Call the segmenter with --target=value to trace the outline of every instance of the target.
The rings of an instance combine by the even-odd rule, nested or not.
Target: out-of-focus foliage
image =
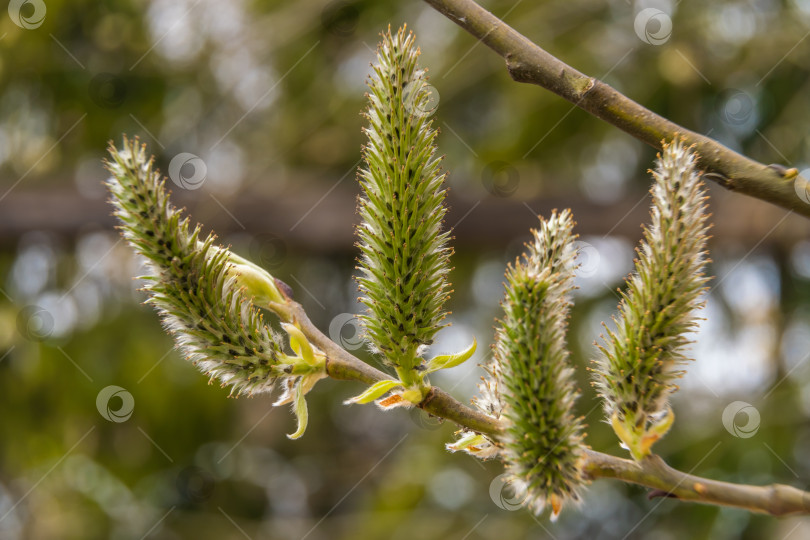
[[[356,252],[345,244],[315,251],[286,239],[317,224],[351,234],[356,215],[327,213],[330,201],[351,184],[360,154],[364,84],[380,31],[406,23],[414,30],[441,106],[434,117],[456,207],[448,213],[448,226],[473,223],[486,205],[503,205],[525,237],[456,237],[450,327],[439,332],[431,354],[453,352],[493,332],[506,262],[515,259],[535,222],[534,201],[555,198],[568,205],[645,207],[653,151],[545,91],[510,81],[501,59],[421,2],[265,2],[194,0],[85,1],[31,0],[0,14],[0,221],[26,203],[33,223],[51,211],[82,220],[84,209],[104,204],[102,159],[107,142],[126,132],[146,139],[165,172],[180,153],[194,154],[175,163],[175,190],[196,205],[195,221],[218,217],[234,226],[222,243],[267,265],[293,288],[315,323],[352,351],[368,357],[354,336],[357,290],[351,280]],[[409,412],[383,414],[370,407],[344,407],[340,401],[361,391],[362,385],[324,381],[310,395],[310,424],[302,440],[287,441],[294,420],[272,407],[273,397],[233,400],[180,359],[131,277],[145,272],[107,222],[88,217],[80,227],[0,233],[0,537],[5,538],[462,538],[800,538],[810,535],[810,522],[802,519],[775,520],[738,511],[647,498],[643,490],[604,480],[592,484],[579,511],[564,511],[557,523],[533,519],[499,484],[502,466],[444,452],[454,428]],[[804,168],[810,163],[808,90],[810,6],[807,2],[575,2],[486,2],[488,8],[580,71],[599,77],[654,110],[758,159]],[[770,207],[712,190],[711,194],[746,218],[735,223],[757,233],[735,236],[719,225],[712,244],[711,289],[689,372],[672,403],[678,420],[656,450],[675,466],[716,479],[810,486],[810,369],[810,238],[808,222],[776,219]],[[616,309],[615,289],[632,266],[635,224],[627,228],[621,213],[580,239],[585,242],[569,335],[591,447],[621,453],[584,373],[602,322]],[[241,194],[297,203],[302,193],[314,193],[312,205],[278,231],[230,211]],[[482,372],[470,361],[447,378],[440,373],[432,381],[466,401]],[[69,208],[29,203],[61,195]],[[637,29],[637,16],[649,7],[657,12]],[[487,359],[486,339],[479,340],[478,364]]]

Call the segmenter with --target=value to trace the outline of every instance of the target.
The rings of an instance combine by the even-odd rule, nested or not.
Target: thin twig
[[[583,74],[547,52],[472,0],[424,0],[429,4],[504,58],[509,74],[515,81],[536,84],[564,98],[582,109],[654,147],[661,150],[661,142],[682,138],[692,145],[700,157],[700,166],[707,172],[706,176],[728,189],[767,201],[810,218],[810,206],[798,196],[794,183],[798,177],[798,170],[777,165],[764,165],[737,153],[712,139],[684,128],[640,105],[601,81]]]
[[[327,373],[331,378],[343,380],[356,380],[370,385],[381,380],[394,378],[360,360],[335,343],[315,327],[300,304],[290,301],[293,317],[309,340],[327,355],[326,365]],[[444,418],[476,431],[490,435],[498,435],[502,427],[496,421],[480,412],[459,402],[447,393],[433,385],[419,407],[432,415]]]

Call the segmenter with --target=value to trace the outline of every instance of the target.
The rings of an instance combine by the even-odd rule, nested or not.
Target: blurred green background
[[[353,230],[365,80],[380,30],[405,23],[416,32],[439,106],[434,116],[451,188],[447,224],[454,228],[452,326],[441,333],[433,351],[459,350],[475,335],[483,346],[491,342],[505,264],[519,253],[537,213],[572,207],[583,247],[570,337],[583,395],[577,405],[589,426],[588,444],[599,450],[624,455],[605,423],[586,371],[602,321],[611,317],[646,216],[653,151],[547,92],[510,81],[501,59],[421,2],[283,2],[191,0],[13,0],[0,20],[0,539],[358,538],[437,539],[809,538],[809,518],[778,519],[648,497],[643,489],[601,480],[589,488],[580,510],[566,510],[556,524],[518,508],[498,479],[503,467],[444,451],[454,428],[414,413],[340,404],[362,387],[327,380],[310,395],[310,427],[302,440],[287,440],[295,421],[286,409],[272,409],[273,396],[234,400],[180,358],[133,280],[144,268],[117,236],[102,184],[104,147],[124,133],[141,136],[165,172],[176,156],[175,201],[227,243],[291,285],[315,323],[343,345],[372,362],[356,332]],[[708,477],[740,482],[810,486],[810,309],[810,228],[807,220],[711,185],[713,221],[711,288],[689,371],[673,403],[678,421],[657,449],[673,466]],[[809,168],[810,1],[628,2],[486,1],[485,5],[523,33],[583,72],[599,77],[649,108],[763,162]],[[480,346],[475,360],[433,380],[465,402],[474,395],[488,347]]]

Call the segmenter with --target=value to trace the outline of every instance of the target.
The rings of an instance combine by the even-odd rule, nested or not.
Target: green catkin
[[[669,397],[677,388],[675,381],[684,373],[677,368],[689,360],[683,353],[683,347],[689,343],[686,334],[697,327],[694,311],[702,306],[701,297],[708,279],[703,272],[707,259],[706,244],[708,231],[705,194],[694,154],[680,141],[665,144],[653,175],[651,225],[644,230],[644,238],[638,250],[635,272],[627,281],[628,288],[622,295],[615,331],[608,329],[595,364],[595,386],[605,402],[606,415],[618,436],[636,459],[641,459],[650,453],[651,446],[667,432],[674,417],[668,402]]]
[[[189,222],[169,201],[164,180],[153,167],[153,160],[146,157],[145,147],[125,138],[121,151],[111,145],[109,151],[111,159],[105,163],[112,177],[106,182],[122,235],[137,252],[146,258],[152,274],[145,277],[149,303],[156,307],[167,331],[187,358],[210,378],[231,387],[231,395],[251,394],[271,391],[277,379],[282,378],[293,383],[287,385],[289,392],[297,385],[308,390],[316,379],[323,376],[322,359],[294,328],[287,328],[296,357],[286,354],[277,335],[265,324],[262,313],[253,303],[254,297],[267,303],[284,301],[271,275],[214,243],[214,235],[200,239],[200,226],[190,229]]]
[[[451,249],[448,245],[448,232],[441,231],[445,211],[444,177],[434,143],[437,135],[426,112],[430,98],[425,72],[417,66],[418,51],[412,35],[402,28],[393,36],[389,28],[378,48],[376,63],[369,81],[368,107],[364,115],[369,125],[363,130],[369,140],[363,149],[364,166],[359,174],[362,196],[359,203],[359,211],[362,221],[357,230],[361,252],[358,281],[362,302],[368,309],[361,319],[372,348],[394,366],[405,390],[406,401],[418,403],[426,391],[422,354],[443,324],[446,313],[443,306],[450,292],[447,278]]]
[[[567,210],[541,221],[540,230],[533,230],[533,240],[522,257],[507,269],[505,298],[502,304],[504,315],[497,329],[493,358],[485,368],[489,374],[481,386],[482,394],[475,401],[477,407],[487,414],[506,423],[505,434],[496,441],[470,432],[463,432],[459,441],[447,446],[452,450],[465,450],[480,457],[499,457],[504,461],[517,495],[537,514],[548,504],[552,509],[552,517],[556,518],[565,502],[579,501],[579,491],[584,482],[580,468],[583,431],[582,419],[574,415],[574,403],[577,397],[565,339],[571,302],[570,295],[575,267],[571,213]]]

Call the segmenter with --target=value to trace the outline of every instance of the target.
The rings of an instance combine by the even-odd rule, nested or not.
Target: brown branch
[[[652,455],[639,462],[628,460],[586,449],[584,456],[583,470],[590,479],[611,478],[644,486],[653,490],[657,496],[671,496],[686,501],[741,508],[751,511],[780,516],[795,514],[810,514],[810,493],[788,486],[776,484],[769,486],[749,486],[709,480],[678,471],[668,466],[660,457]],[[358,359],[338,345],[325,335],[312,323],[301,305],[290,299],[284,314],[296,322],[310,341],[325,353],[327,374],[334,379],[359,381],[370,385],[377,381],[392,377]],[[428,413],[451,421],[463,427],[497,438],[503,431],[504,426],[496,420],[456,400],[446,392],[434,386],[419,407]],[[285,285],[282,290],[289,291]]]
[[[591,450],[587,450],[584,468],[586,474],[592,478],[612,478],[644,486],[656,490],[658,496],[669,496],[685,501],[742,508],[750,511],[778,516],[810,513],[810,493],[796,488],[780,484],[774,484],[767,486],[755,486],[736,484],[706,479],[679,471],[669,466],[657,455],[648,456],[641,463],[604,454]]]
[[[510,75],[515,81],[536,84],[564,98],[582,109],[650,145],[660,150],[662,140],[673,140],[681,136],[690,144],[694,144],[707,177],[731,190],[764,200],[810,218],[810,206],[798,196],[794,184],[799,171],[776,165],[764,165],[739,154],[710,138],[686,129],[640,105],[601,81],[583,74],[547,52],[472,0],[425,0],[433,7],[504,58]]]

